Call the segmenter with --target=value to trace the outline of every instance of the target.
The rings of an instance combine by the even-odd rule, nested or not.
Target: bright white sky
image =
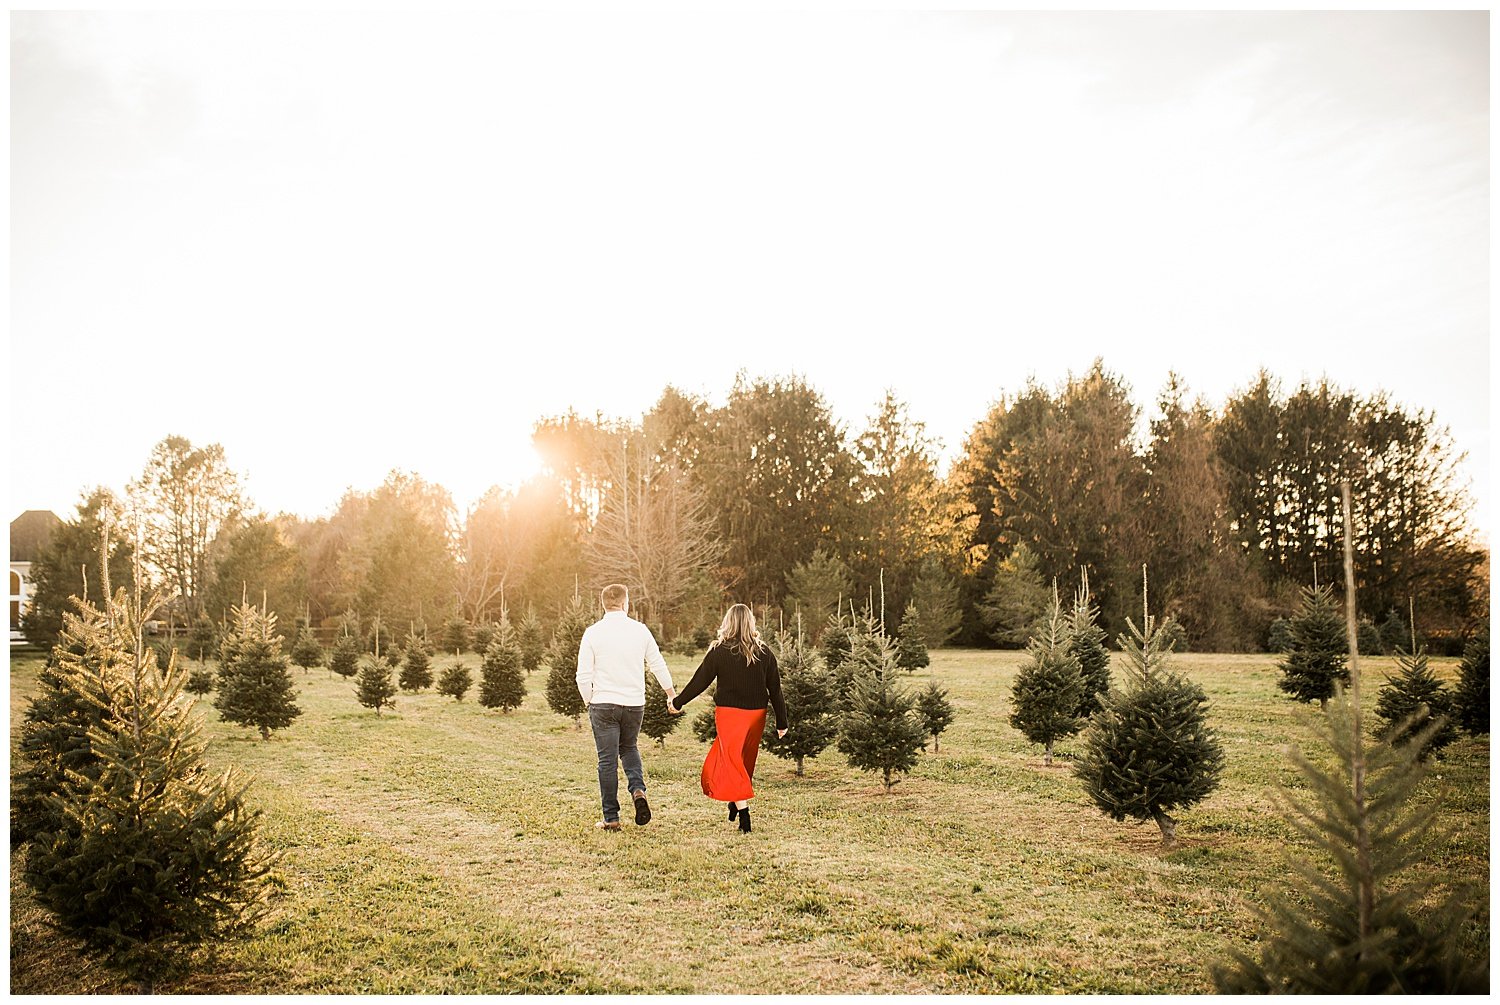
[[[891,386],[953,455],[992,400],[1034,376],[1052,385],[1101,354],[1149,411],[1171,368],[1216,405],[1265,365],[1290,385],[1319,375],[1435,412],[1469,454],[1478,526],[1489,531],[1488,22],[1487,14],[344,14],[44,14],[12,14],[11,514],[43,507],[69,518],[85,485],[123,487],[168,432],[222,445],[259,507],[318,516],[399,466],[449,487],[461,508],[493,483],[514,484],[536,467],[528,438],[535,419],[567,410],[639,416],[669,383],[721,402],[737,371],[805,374],[853,429]]]

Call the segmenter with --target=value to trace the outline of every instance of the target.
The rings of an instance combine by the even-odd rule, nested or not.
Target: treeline
[[[1458,649],[1487,611],[1487,557],[1467,524],[1468,496],[1455,477],[1460,454],[1433,415],[1319,381],[1286,392],[1264,371],[1216,411],[1171,376],[1141,437],[1141,412],[1123,381],[1097,361],[1086,374],[1001,396],[975,425],[950,471],[939,473],[938,444],[891,392],[858,430],[841,427],[821,394],[802,378],[738,377],[721,407],[671,388],[637,420],[569,414],[541,419],[532,434],[545,471],[515,490],[493,488],[463,514],[443,487],[397,471],[373,491],[350,490],[326,519],[256,514],[217,445],[200,448],[177,436],[160,442],[126,496],[140,519],[143,566],[176,595],[173,619],[221,621],[244,598],[263,603],[285,625],[383,622],[398,633],[459,618],[478,624],[525,603],[551,624],[571,598],[616,580],[630,584],[639,615],[669,639],[711,626],[728,601],[746,601],[774,625],[801,621],[814,632],[842,605],[893,622],[914,605],[930,644],[1022,644],[1055,579],[1071,585],[1085,571],[1111,638],[1139,606],[1140,566],[1149,560],[1155,600],[1198,650],[1266,649],[1271,622],[1293,611],[1301,587],[1337,576],[1342,543],[1337,484],[1347,477],[1354,485],[1356,579],[1370,617],[1414,606],[1421,631],[1436,644]],[[37,642],[55,638],[67,597],[98,581],[100,525],[112,519],[123,528],[126,503],[98,490],[85,499],[36,567],[36,605],[25,627]],[[127,572],[133,534],[112,536],[114,581]]]

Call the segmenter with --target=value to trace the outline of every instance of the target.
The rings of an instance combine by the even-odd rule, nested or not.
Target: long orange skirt
[[[711,799],[728,802],[752,798],[754,794],[751,781],[766,720],[766,711],[719,706],[715,711],[716,738],[710,747],[701,772],[702,791]]]

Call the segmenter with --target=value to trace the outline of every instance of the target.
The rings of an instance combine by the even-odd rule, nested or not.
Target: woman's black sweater
[[[679,710],[717,679],[715,705],[753,710],[764,710],[769,702],[775,713],[777,729],[788,729],[788,720],[776,658],[768,647],[759,647],[754,664],[748,663],[738,645],[721,641],[710,647],[704,659],[685,688],[674,699],[673,703]]]

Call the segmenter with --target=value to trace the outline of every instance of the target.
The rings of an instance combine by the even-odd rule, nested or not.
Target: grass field
[[[284,853],[270,915],[255,937],[204,956],[190,978],[154,990],[215,993],[524,992],[698,993],[1211,992],[1207,966],[1256,935],[1249,907],[1286,875],[1283,852],[1300,841],[1276,811],[1275,787],[1298,783],[1285,755],[1286,744],[1306,735],[1311,713],[1278,696],[1272,656],[1184,654],[1176,664],[1205,687],[1228,758],[1222,785],[1204,804],[1180,814],[1179,846],[1164,853],[1154,823],[1113,823],[1089,803],[1069,767],[1070,740],[1053,768],[1006,723],[1009,688],[1023,654],[947,649],[913,683],[935,678],[949,688],[958,719],[909,777],[886,796],[877,776],[854,772],[830,749],[794,778],[792,764],[761,754],[753,835],[741,835],[697,788],[703,752],[685,721],[661,749],[643,747],[655,820],[613,835],[593,829],[599,810],[591,735],[546,709],[543,671],[530,676],[525,706],[509,716],[428,693],[398,696],[396,709],[379,717],[355,703],[351,684],[320,669],[297,677],[303,716],[268,742],[223,722],[204,699],[213,762],[239,764],[258,778],[251,797],[265,811],[264,838]],[[1421,790],[1446,832],[1419,868],[1445,883],[1472,882],[1474,902],[1488,904],[1489,739],[1461,737]],[[11,991],[21,993],[132,991],[131,987],[51,930],[19,879],[20,859],[12,856]],[[27,656],[12,661],[12,745],[41,660]],[[1365,659],[1367,705],[1393,661]],[[1464,942],[1487,953],[1488,911]],[[697,662],[668,658],[680,687]],[[1455,661],[1437,660],[1438,671],[1452,679]]]

